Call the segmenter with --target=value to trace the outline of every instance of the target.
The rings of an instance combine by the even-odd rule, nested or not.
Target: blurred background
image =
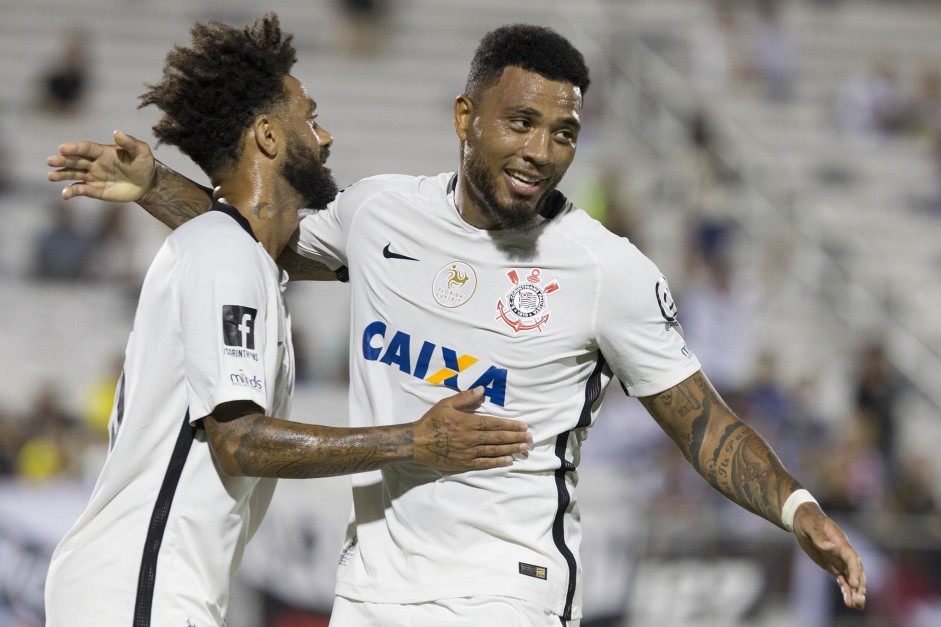
[[[0,330],[0,627],[36,627],[42,624],[42,589],[50,551],[83,508],[105,454],[106,425],[143,274],[168,231],[136,207],[58,200],[61,186],[46,182],[45,158],[64,140],[88,139],[108,143],[116,127],[148,141],[157,111],[136,109],[144,84],[159,79],[165,54],[174,43],[188,43],[191,22],[213,17],[241,25],[275,9],[298,47],[297,75],[318,103],[319,120],[336,138],[330,163],[341,187],[378,172],[432,174],[458,166],[450,111],[480,36],[497,25],[521,20],[556,27],[584,52],[593,71],[577,158],[561,188],[570,198],[645,251],[669,277],[689,344],[729,403],[767,438],[786,464],[842,525],[865,558],[869,608],[860,615],[842,610],[836,585],[799,552],[789,535],[730,504],[701,481],[635,401],[613,386],[583,451],[579,487],[584,527],[585,627],[846,625],[920,627],[941,625],[941,108],[941,2],[925,0],[321,0],[271,0],[263,6],[248,0],[3,0],[0,40],[0,299],[5,321]],[[229,627],[311,627],[327,624],[335,566],[349,507],[348,480],[282,481],[268,517],[247,553],[232,595]],[[291,285],[299,381],[294,420],[343,425],[346,408],[348,294],[343,285]],[[204,175],[172,148],[162,147],[156,157],[202,183]]]

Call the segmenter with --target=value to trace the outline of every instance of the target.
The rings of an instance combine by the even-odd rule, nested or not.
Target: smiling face
[[[581,91],[571,83],[554,81],[516,66],[504,68],[499,81],[472,99],[466,95],[459,96],[455,104],[455,129],[462,144],[458,205],[464,219],[474,226],[487,229],[504,229],[521,228],[530,225],[553,189],[558,185],[575,156],[582,99]]]

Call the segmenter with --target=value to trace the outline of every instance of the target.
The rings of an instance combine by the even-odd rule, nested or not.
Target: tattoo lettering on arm
[[[714,488],[741,506],[780,526],[781,509],[786,498],[801,485],[786,471],[766,441],[731,411],[700,372],[671,389],[653,397],[642,399],[644,405],[665,431],[677,444],[688,461]]]
[[[157,162],[152,186],[137,203],[161,222],[172,229],[176,229],[187,221],[209,210],[212,204],[211,190],[200,186],[161,163]]]

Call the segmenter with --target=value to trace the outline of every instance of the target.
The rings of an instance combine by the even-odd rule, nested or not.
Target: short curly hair
[[[590,83],[589,71],[582,54],[565,38],[550,28],[527,24],[513,24],[500,27],[486,34],[481,41],[473,58],[465,87],[465,93],[473,97],[498,82],[505,67],[517,66],[553,81],[568,82],[579,88],[583,96]]]
[[[219,21],[197,22],[191,27],[192,43],[189,47],[177,45],[167,54],[161,82],[153,85],[141,96],[139,108],[153,104],[163,112],[163,116],[152,129],[158,142],[176,146],[210,176],[237,162],[241,154],[243,134],[254,118],[287,98],[284,80],[297,60],[291,34],[282,34],[276,13],[269,13],[244,27],[238,28]]]

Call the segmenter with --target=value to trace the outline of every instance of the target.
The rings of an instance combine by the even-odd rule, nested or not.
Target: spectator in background
[[[342,40],[348,53],[357,56],[374,56],[381,52],[387,35],[389,6],[391,0],[338,0],[341,12],[346,22],[346,33]]]
[[[91,236],[91,249],[87,264],[86,272],[89,279],[101,282],[131,283],[141,281],[147,268],[137,269],[136,241],[130,229],[128,220],[132,214],[127,209],[126,205],[105,203],[103,217]]]
[[[753,57],[755,76],[766,98],[772,101],[787,101],[793,99],[798,72],[797,48],[790,32],[781,21],[779,0],[756,0],[757,19],[752,30],[751,45],[754,53]]]
[[[912,99],[912,129],[916,137],[922,140],[930,146],[934,146],[941,132],[941,70],[933,66],[926,66],[921,71],[918,76]]]
[[[39,390],[31,408],[26,412],[24,425],[25,431],[24,442],[16,457],[16,473],[18,477],[28,480],[39,481],[49,480],[62,476],[78,476],[80,472],[79,462],[81,452],[86,443],[85,435],[77,418],[65,408],[62,402],[60,390],[52,383],[47,383]]]
[[[740,11],[740,3],[735,0],[713,0],[710,4],[711,17],[698,24],[690,38],[690,56],[693,82],[703,95],[720,95],[728,90],[743,86],[749,81],[750,71],[748,35]]]
[[[685,217],[687,237],[686,254],[687,274],[694,274],[696,270],[705,260],[725,253],[729,246],[734,226],[731,188],[737,180],[736,175],[720,158],[714,130],[709,118],[704,111],[698,110],[689,121],[689,140],[684,151],[677,160],[678,178],[676,185]]]
[[[686,286],[678,299],[682,303],[684,312],[683,324],[684,336],[689,345],[697,347],[696,352],[704,368],[709,368],[710,379],[717,390],[733,407],[737,406],[740,392],[745,381],[745,373],[751,361],[749,354],[751,341],[750,324],[752,305],[733,275],[733,268],[726,254],[714,254],[703,258],[698,271],[688,279]]]
[[[906,127],[910,118],[910,109],[909,100],[899,83],[897,67],[893,59],[884,53],[872,57],[864,69],[848,79],[841,90],[838,115],[843,132],[852,137],[883,139],[899,135]]]
[[[855,384],[855,401],[860,414],[860,418],[872,432],[879,451],[886,464],[890,474],[894,474],[899,466],[897,444],[898,419],[897,414],[899,400],[904,389],[904,383],[901,377],[889,362],[884,345],[880,342],[871,342],[862,348],[860,357],[857,361],[859,367]]]
[[[15,416],[4,409],[0,407],[0,477],[6,477],[14,474],[16,465],[16,456],[22,444],[22,439],[20,426],[20,422]]]
[[[39,95],[39,105],[41,110],[51,114],[71,114],[80,110],[85,99],[90,79],[89,35],[85,29],[73,27],[64,33],[58,55],[40,78]]]
[[[35,242],[33,275],[38,279],[55,280],[72,280],[83,279],[87,277],[89,261],[91,257],[93,241],[89,234],[79,229],[75,222],[75,208],[68,206],[64,200],[57,198],[51,208],[54,223],[38,234]]]

